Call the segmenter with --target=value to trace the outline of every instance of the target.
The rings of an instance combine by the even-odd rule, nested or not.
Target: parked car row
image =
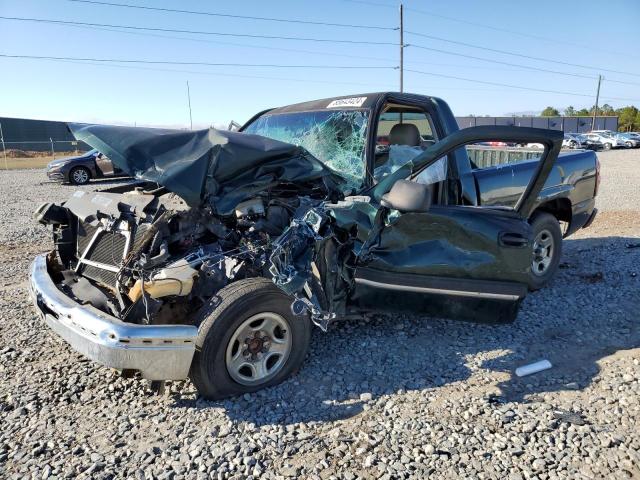
[[[566,133],[563,142],[563,147],[576,149],[607,150],[614,148],[636,148],[640,147],[640,134],[635,132],[629,132],[625,133],[619,132],[615,132],[608,130],[595,130],[585,134],[571,133]]]

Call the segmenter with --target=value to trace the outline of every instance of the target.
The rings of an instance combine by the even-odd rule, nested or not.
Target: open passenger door
[[[428,313],[436,316],[495,322],[513,321],[517,315],[519,305],[528,290],[527,280],[532,254],[532,232],[527,220],[533,211],[535,203],[559,153],[563,136],[562,132],[531,128],[490,126],[463,129],[443,139],[382,180],[367,192],[373,203],[380,205],[375,226],[364,250],[360,253],[354,277],[355,288],[351,295],[351,303],[362,308],[375,308],[394,311],[403,310]],[[441,158],[469,143],[496,141],[544,144],[544,150],[536,170],[514,208],[455,205],[431,205],[429,186],[413,182],[418,175]],[[450,180],[456,181],[456,173],[449,171]]]

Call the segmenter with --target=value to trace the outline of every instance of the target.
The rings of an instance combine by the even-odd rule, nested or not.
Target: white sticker
[[[367,97],[352,97],[350,98],[346,98],[334,100],[328,104],[326,108],[347,107],[358,107],[362,106],[365,101],[366,101]]]

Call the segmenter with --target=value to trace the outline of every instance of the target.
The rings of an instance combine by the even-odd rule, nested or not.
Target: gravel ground
[[[640,302],[640,212],[640,151],[600,153],[603,175],[596,222],[567,241],[561,269],[553,286],[528,296],[514,325],[492,326],[409,316],[383,316],[333,325],[327,334],[315,330],[309,355],[300,373],[280,386],[220,403],[201,400],[189,382],[173,382],[164,396],[153,396],[143,381],[121,378],[114,372],[82,359],[42,326],[30,304],[25,284],[29,259],[49,246],[49,235],[28,216],[41,201],[66,199],[73,188],[43,182],[40,171],[0,172],[0,286],[0,478],[288,478],[424,478],[430,474],[437,478],[640,478],[640,334],[637,307]],[[543,358],[551,360],[553,369],[521,379],[512,374],[517,366]]]

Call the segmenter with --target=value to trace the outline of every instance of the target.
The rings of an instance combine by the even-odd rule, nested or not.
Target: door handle
[[[528,238],[523,235],[518,233],[508,232],[504,232],[499,235],[499,242],[501,246],[510,247],[523,247],[528,246],[529,242]]]

